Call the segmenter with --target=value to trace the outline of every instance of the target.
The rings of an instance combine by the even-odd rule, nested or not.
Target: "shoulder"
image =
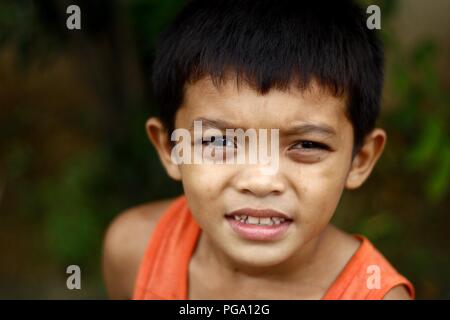
[[[383,300],[411,300],[410,294],[408,292],[404,285],[398,285],[390,290],[384,297]]]
[[[352,278],[344,278],[348,281],[353,282],[352,286],[359,289],[345,294],[339,293],[344,299],[367,299],[367,294],[372,299],[399,300],[410,300],[411,296],[406,286],[402,283],[408,280],[401,276],[385,257],[380,253],[368,239],[360,236],[358,239],[353,235],[347,233],[335,227],[331,227],[329,233],[329,241],[332,245],[335,251],[329,255],[335,258],[337,268],[339,275],[345,269],[353,274]],[[382,293],[377,290],[373,292],[367,293],[367,285],[368,277],[372,277],[373,273],[367,269],[372,265],[378,265],[383,272],[382,276],[388,281],[383,285],[391,286],[386,293]],[[346,283],[345,288],[351,287],[349,283]]]
[[[141,260],[145,252],[146,247],[160,217],[166,210],[174,199],[168,199],[155,202],[147,203],[130,208],[119,214],[109,225],[104,236],[103,243],[102,268],[105,283],[107,291],[109,297],[115,299],[128,299],[132,297],[135,281]]]

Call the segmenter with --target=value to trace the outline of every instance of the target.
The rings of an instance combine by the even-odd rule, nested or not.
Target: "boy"
[[[161,108],[160,117],[150,118],[146,124],[147,132],[169,176],[182,182],[184,194],[176,198],[137,206],[118,216],[108,229],[104,244],[103,268],[107,288],[111,298],[161,299],[414,299],[414,289],[410,282],[398,273],[364,236],[348,234],[329,224],[344,189],[357,189],[367,179],[385,147],[386,133],[374,125],[378,115],[383,78],[383,50],[373,31],[366,29],[364,12],[349,1],[311,2],[282,0],[222,1],[190,1],[161,38],[154,63],[153,77],[155,97]],[[171,133],[176,129],[183,129],[195,135],[192,128],[196,121],[216,133],[210,136],[203,129],[201,142],[196,140],[191,145],[210,148],[202,158],[226,158],[237,151],[236,138],[226,133],[226,129],[278,129],[278,147],[270,150],[279,156],[277,170],[268,172],[262,163],[229,164],[176,162],[173,151],[177,141]],[[187,159],[199,152],[191,149]]]

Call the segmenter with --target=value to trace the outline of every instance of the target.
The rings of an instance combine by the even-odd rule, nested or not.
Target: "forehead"
[[[293,85],[286,90],[271,89],[267,94],[261,94],[247,84],[243,82],[238,85],[234,79],[228,79],[216,87],[210,77],[206,77],[186,85],[183,103],[177,113],[175,127],[188,127],[194,118],[208,118],[224,120],[240,128],[282,128],[293,122],[301,122],[317,124],[325,124],[338,130],[342,126],[349,123],[346,113],[346,97],[336,97],[313,81],[306,90],[301,90]]]

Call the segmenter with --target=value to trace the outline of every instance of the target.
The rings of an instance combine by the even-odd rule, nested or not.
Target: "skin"
[[[238,87],[234,81],[227,81],[217,89],[208,77],[187,85],[184,100],[175,117],[175,128],[190,129],[194,120],[201,118],[210,120],[214,123],[226,121],[227,128],[280,129],[279,170],[269,175],[261,164],[176,164],[171,161],[171,146],[164,126],[158,118],[150,118],[146,125],[149,137],[156,149],[164,167],[171,178],[181,181],[193,215],[203,231],[189,266],[189,299],[320,299],[360,245],[356,239],[329,224],[344,189],[356,189],[364,183],[382,153],[386,140],[386,133],[377,127],[366,136],[362,147],[352,159],[353,127],[346,115],[346,97],[334,97],[314,83],[305,92],[292,87],[287,91],[271,90],[267,95],[260,95],[245,83]],[[130,298],[140,259],[158,218],[170,201],[153,203],[130,209],[113,222],[105,237],[103,266],[108,292],[112,298]],[[232,230],[224,214],[244,207],[268,208],[283,212],[294,220],[282,238],[271,241],[252,241],[242,238]],[[409,299],[406,289],[400,286],[390,290],[385,299]],[[126,247],[123,240],[134,238]],[[119,277],[128,270],[128,278]],[[225,149],[216,148],[216,152],[224,152]]]

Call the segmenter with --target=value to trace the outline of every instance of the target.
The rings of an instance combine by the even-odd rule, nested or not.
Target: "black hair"
[[[383,47],[375,31],[367,29],[365,12],[352,1],[258,0],[192,0],[182,9],[158,40],[152,74],[153,95],[160,108],[160,117],[170,133],[174,128],[175,113],[182,103],[185,84],[194,82],[205,76],[210,76],[216,86],[232,72],[238,82],[245,81],[262,95],[274,88],[285,90],[294,82],[304,90],[313,80],[336,96],[346,96],[347,114],[354,128],[354,150],[360,147],[366,134],[374,128],[380,107],[380,100],[383,84]]]

